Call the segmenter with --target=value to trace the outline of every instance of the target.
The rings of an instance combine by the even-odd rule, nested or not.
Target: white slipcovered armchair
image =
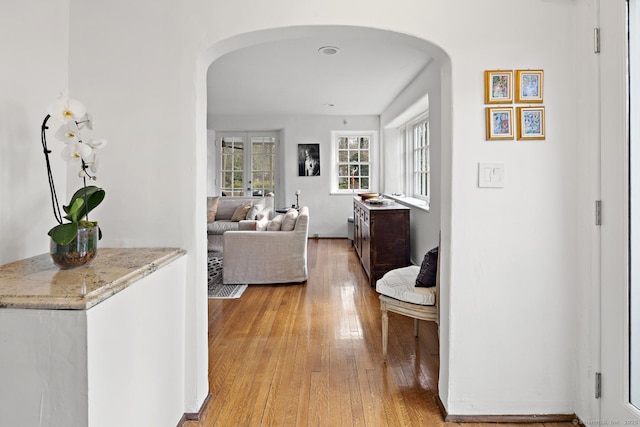
[[[308,277],[307,264],[307,246],[309,219],[309,208],[305,206],[300,208],[293,230],[289,231],[228,231],[224,233],[223,272],[223,284],[261,284],[284,283],[298,283],[306,281]]]

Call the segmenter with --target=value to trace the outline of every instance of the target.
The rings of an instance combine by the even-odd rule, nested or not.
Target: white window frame
[[[222,152],[222,138],[237,138],[242,140],[244,153],[243,158],[243,183],[242,194],[250,197],[257,188],[253,188],[253,178],[252,161],[254,156],[253,149],[254,138],[273,138],[275,150],[273,154],[273,178],[274,192],[277,191],[278,158],[279,144],[279,140],[277,132],[269,131],[252,132],[240,131],[220,131],[216,133],[216,152],[218,164],[218,168],[216,178],[216,191],[222,193],[223,187],[223,172],[222,163],[223,159]]]
[[[406,156],[406,183],[407,195],[415,199],[423,201],[429,204],[431,191],[430,185],[431,177],[431,156],[430,125],[428,112],[424,112],[408,122],[399,129],[401,136],[404,140],[404,144]],[[424,123],[426,123],[426,128],[424,144],[416,146],[415,129]],[[421,185],[417,182],[424,177],[425,181],[425,195],[419,192]],[[419,170],[419,156],[425,155],[425,168]]]
[[[378,179],[376,172],[377,163],[378,131],[331,131],[331,194],[355,194],[361,192],[366,192],[371,191],[377,187]],[[339,178],[338,140],[342,137],[369,137],[369,159],[368,163],[369,171],[369,189],[364,189],[360,188],[356,189],[339,189]]]

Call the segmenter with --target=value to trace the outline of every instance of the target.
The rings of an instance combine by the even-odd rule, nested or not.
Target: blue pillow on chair
[[[432,287],[436,285],[437,267],[438,252],[439,248],[436,247],[425,254],[418,276],[417,275],[415,286],[418,287]]]

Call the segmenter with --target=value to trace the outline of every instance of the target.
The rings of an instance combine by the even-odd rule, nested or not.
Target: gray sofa
[[[258,196],[254,197],[246,196],[224,196],[208,197],[208,216],[207,229],[208,251],[224,252],[224,241],[223,236],[226,231],[249,230],[255,230],[257,226],[257,220],[261,218],[272,219],[274,215],[274,198],[271,194],[270,196]],[[239,221],[231,221],[232,217],[238,206],[242,205],[250,201],[254,209],[249,211],[245,217]]]
[[[282,231],[269,231],[270,227],[263,231],[259,228],[255,231],[229,231],[224,233],[223,284],[261,284],[284,283],[299,283],[304,282],[308,279],[307,262],[307,245],[309,222],[309,208],[305,206],[299,209],[296,218],[292,220],[289,227],[285,227],[286,220],[282,220]],[[274,223],[280,215],[276,215]]]

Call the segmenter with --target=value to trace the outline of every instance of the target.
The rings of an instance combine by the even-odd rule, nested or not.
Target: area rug
[[[235,285],[224,285],[222,282],[222,257],[221,253],[211,252],[208,255],[208,297],[214,299],[234,299],[239,298],[247,287],[247,284]]]

